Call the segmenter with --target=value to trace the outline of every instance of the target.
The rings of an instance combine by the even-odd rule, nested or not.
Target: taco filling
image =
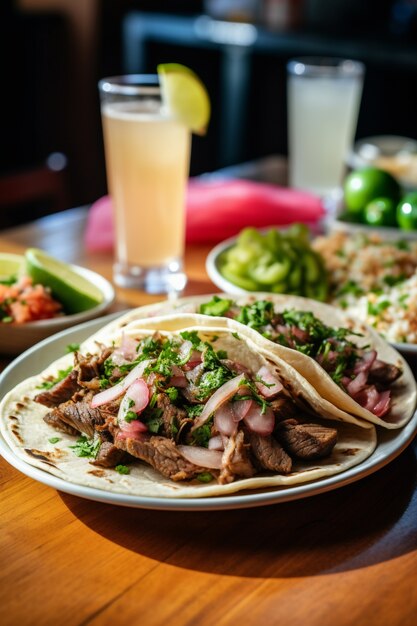
[[[383,361],[379,358],[376,350],[370,346],[359,347],[353,340],[353,336],[362,334],[346,328],[328,326],[310,311],[300,310],[291,308],[276,312],[272,301],[259,300],[247,305],[237,305],[234,301],[214,296],[211,301],[201,304],[199,312],[205,315],[226,317],[237,321],[259,332],[262,336],[276,344],[295,350],[314,359],[329,375],[336,384],[360,405],[378,417],[382,417],[391,411],[391,385],[402,375],[402,370],[397,365]]]
[[[244,342],[237,337],[233,338],[234,349],[229,353],[227,349],[232,337],[224,339],[195,330],[185,330],[175,335],[164,335],[156,331],[145,336],[125,334],[119,346],[101,347],[100,353],[83,355],[76,351],[74,366],[61,380],[43,381],[47,389],[38,390],[35,401],[49,408],[43,418],[46,423],[60,431],[78,438],[73,451],[81,456],[89,456],[94,465],[128,473],[130,462],[140,459],[173,481],[216,481],[222,485],[264,473],[290,475],[298,461],[316,463],[320,459],[331,456],[338,437],[337,428],[321,424],[320,415],[314,415],[304,401],[300,401],[272,364],[265,359],[254,368],[249,367],[247,358],[239,358],[239,354],[248,354]]]

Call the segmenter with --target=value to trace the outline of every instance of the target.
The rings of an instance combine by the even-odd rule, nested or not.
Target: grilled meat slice
[[[80,388],[77,379],[78,374],[76,370],[72,370],[65,378],[55,384],[51,389],[41,392],[35,396],[35,401],[48,407],[51,408],[58,406],[62,403],[70,400],[73,394]]]
[[[277,437],[289,454],[305,460],[306,459],[310,460],[322,458],[330,455],[337,441],[337,430],[333,428],[327,427],[312,423],[299,423],[295,420],[290,419],[282,422],[278,426],[276,432]]]
[[[276,421],[284,420],[295,416],[297,409],[295,404],[289,399],[283,396],[277,398],[270,401],[270,405],[275,415]]]
[[[124,464],[131,459],[130,455],[116,446],[110,441],[103,441],[100,446],[97,456],[92,463],[94,465],[107,468],[112,468],[120,464]]]
[[[283,448],[279,442],[272,436],[262,436],[256,433],[249,432],[248,434],[253,454],[263,469],[274,471],[280,473],[287,474],[291,472],[292,468],[292,459]]]
[[[115,445],[135,457],[146,462],[166,477],[174,481],[190,480],[194,478],[199,474],[208,470],[197,466],[185,459],[178,450],[174,441],[160,436],[152,436],[150,437],[146,435],[139,439],[125,438],[121,432],[116,436]]]
[[[70,401],[59,406],[59,411],[60,419],[68,425],[90,438],[94,435],[96,429],[106,423],[106,421],[110,415],[108,411],[101,408],[91,408],[89,401],[74,402]]]
[[[368,375],[367,383],[377,385],[378,387],[387,388],[400,377],[402,373],[401,369],[393,364],[382,361],[375,359],[372,365]]]
[[[75,356],[75,369],[77,372],[77,379],[80,386],[97,391],[100,389],[99,378],[100,380],[100,373],[104,363],[108,357],[112,354],[114,348],[103,348],[98,356],[89,354],[86,357],[76,351]]]
[[[162,434],[170,438],[176,438],[176,434],[182,429],[185,423],[192,423],[193,420],[189,419],[187,412],[183,409],[174,405],[166,394],[162,393],[157,393],[155,406],[162,411],[163,427]]]
[[[114,348],[106,348],[98,355],[90,355],[84,356],[77,352],[75,354],[75,365],[71,372],[63,379],[55,384],[51,389],[41,392],[35,397],[35,401],[48,407],[52,408],[70,400],[76,392],[83,388],[91,389],[97,392],[100,388],[99,381],[100,369],[103,365],[104,361],[109,357]]]
[[[79,431],[72,426],[68,424],[62,419],[62,415],[59,407],[55,407],[45,415],[43,419],[49,425],[60,431],[73,436],[79,435]]]
[[[250,477],[255,474],[255,470],[249,458],[248,450],[249,446],[244,443],[244,435],[243,431],[238,431],[236,434],[230,437],[226,445],[222,458],[222,466],[218,482],[221,484],[226,484],[232,482],[235,478],[235,476]]]

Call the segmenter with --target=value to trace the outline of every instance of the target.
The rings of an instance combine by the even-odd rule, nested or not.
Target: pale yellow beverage
[[[102,115],[108,184],[114,205],[116,252],[115,281],[124,286],[142,286],[149,291],[163,291],[164,287],[140,285],[149,273],[148,282],[162,271],[174,273],[182,270],[185,232],[185,196],[189,167],[191,136],[187,127],[164,114],[158,101],[140,102],[130,101],[102,103]]]

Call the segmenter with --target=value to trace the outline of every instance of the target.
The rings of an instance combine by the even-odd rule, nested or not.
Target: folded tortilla
[[[416,408],[417,400],[417,385],[413,374],[406,360],[372,328],[347,316],[344,312],[336,307],[298,296],[278,295],[267,293],[257,293],[239,297],[228,294],[216,294],[220,297],[231,300],[238,306],[246,306],[260,300],[272,301],[276,313],[291,309],[311,312],[327,326],[350,329],[356,336],[352,340],[360,347],[369,346],[377,351],[378,358],[399,368],[402,372],[401,377],[390,386],[392,401],[389,413],[379,418],[347,394],[314,359],[298,351],[268,340],[252,329],[246,327],[246,332],[258,345],[259,349],[270,355],[274,355],[289,364],[308,380],[322,398],[330,402],[341,411],[388,429],[402,428],[411,418]],[[140,307],[126,313],[111,323],[105,332],[112,332],[132,324],[141,323],[145,317],[147,325],[152,324],[152,318],[173,316],[172,322],[165,321],[165,327],[174,329],[176,316],[181,314],[190,315],[197,314],[196,323],[209,326],[222,325],[234,332],[243,331],[241,323],[228,318],[219,318],[198,314],[201,305],[210,301],[213,295],[179,299],[172,303],[166,302]]]
[[[342,411],[319,395],[314,387],[295,369],[275,354],[271,357],[259,340],[257,334],[253,336],[242,326],[242,333],[232,333],[223,325],[201,326],[197,316],[178,315],[146,321],[143,328],[136,327],[136,322],[124,327],[123,332],[114,326],[89,338],[80,348],[81,353],[99,354],[102,348],[97,339],[108,345],[120,345],[126,336],[136,339],[154,335],[155,329],[164,337],[178,337],[182,330],[195,331],[203,341],[211,342],[217,350],[226,350],[228,357],[254,373],[264,366],[268,367],[284,385],[284,392],[304,411],[311,412],[314,423],[330,425],[337,430],[337,443],[328,457],[312,461],[293,460],[292,471],[287,474],[262,471],[249,478],[239,478],[227,484],[202,483],[197,480],[174,482],[143,462],[135,459],[130,465],[130,474],[119,474],[115,470],[94,466],[89,459],[76,456],[72,448],[77,437],[59,432],[43,420],[49,409],[35,401],[41,382],[55,377],[59,371],[73,365],[73,355],[68,354],[54,362],[43,372],[24,381],[6,395],[0,405],[0,429],[5,440],[16,455],[27,463],[73,483],[117,493],[146,497],[177,498],[188,498],[218,496],[234,493],[242,490],[292,486],[337,474],[364,461],[375,449],[377,442],[375,427]],[[166,329],[167,322],[176,328]]]

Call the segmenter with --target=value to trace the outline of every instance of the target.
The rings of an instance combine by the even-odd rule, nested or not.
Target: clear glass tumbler
[[[311,191],[323,197],[335,195],[340,188],[345,170],[346,158],[351,148],[355,135],[363,85],[364,65],[356,61],[344,59],[307,57],[292,60],[287,64],[288,78],[288,88],[287,92],[288,106],[289,177],[291,186]]]
[[[165,293],[180,292],[185,287],[186,279],[183,269],[185,230],[185,200],[190,158],[191,136],[189,129],[171,117],[164,108],[157,76],[147,75],[128,75],[103,79],[99,83],[108,186],[114,204],[115,248],[114,281],[118,286],[141,289],[149,293]]]

